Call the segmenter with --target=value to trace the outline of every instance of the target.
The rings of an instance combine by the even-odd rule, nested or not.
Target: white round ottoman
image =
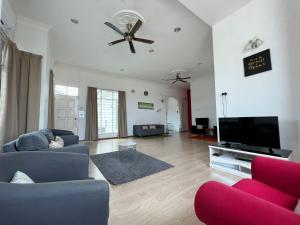
[[[130,150],[136,150],[137,143],[136,143],[132,141],[122,141],[124,142],[120,142],[118,145],[119,149],[119,151]]]

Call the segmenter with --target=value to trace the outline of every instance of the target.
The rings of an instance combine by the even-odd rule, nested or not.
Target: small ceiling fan
[[[183,73],[179,72],[177,74],[176,72],[176,77],[172,79],[165,79],[165,81],[173,81],[172,84],[174,84],[178,82],[180,82],[187,83],[186,79],[187,80],[191,79],[191,77],[181,77],[181,74]]]
[[[130,49],[132,53],[136,53],[133,43],[133,41],[136,41],[148,44],[153,44],[154,42],[155,41],[139,38],[135,37],[135,33],[139,30],[142,25],[142,21],[140,20],[138,20],[134,25],[130,23],[127,24],[127,27],[128,31],[126,32],[121,31],[121,30],[114,25],[108,22],[105,22],[105,26],[106,25],[124,37],[123,39],[117,40],[112,42],[107,45],[111,46],[122,42],[128,41],[130,48]]]

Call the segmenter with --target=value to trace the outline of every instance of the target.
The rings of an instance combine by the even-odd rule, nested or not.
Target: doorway
[[[74,87],[69,87],[60,85],[56,85],[55,88],[55,129],[69,130],[74,132],[74,134],[78,134],[78,88]]]
[[[180,130],[181,124],[181,120],[179,104],[177,98],[171,97],[169,97],[167,101],[167,127],[168,131],[173,132],[179,132]]]

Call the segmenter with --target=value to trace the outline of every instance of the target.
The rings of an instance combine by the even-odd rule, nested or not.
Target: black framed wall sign
[[[272,65],[271,58],[270,49],[268,49],[263,51],[248,57],[244,58],[244,65],[245,77],[251,76],[257,74],[272,70]]]

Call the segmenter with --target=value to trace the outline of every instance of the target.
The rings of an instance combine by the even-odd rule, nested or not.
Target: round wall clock
[[[148,91],[144,91],[144,95],[147,96],[149,95]]]

